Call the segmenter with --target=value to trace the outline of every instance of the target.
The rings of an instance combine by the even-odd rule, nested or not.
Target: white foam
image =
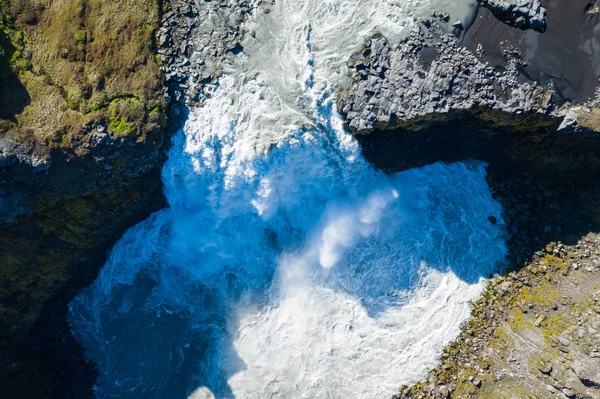
[[[431,7],[430,3],[346,1],[279,2],[271,13],[250,21],[257,31],[256,42],[249,39],[233,70],[223,76],[202,107],[192,110],[183,132],[178,134],[162,174],[170,207],[130,230],[118,243],[96,281],[72,302],[70,320],[74,333],[99,367],[98,394],[103,397],[133,397],[344,398],[351,397],[374,398],[392,395],[399,385],[424,377],[445,344],[457,335],[459,324],[469,316],[469,302],[481,292],[486,278],[505,256],[502,221],[493,227],[486,219],[491,215],[500,220],[500,205],[490,197],[483,164],[434,165],[388,177],[370,167],[361,156],[358,144],[344,129],[331,97],[344,58],[375,28],[400,35],[402,23],[411,24],[409,17]]]
[[[229,381],[238,397],[251,398],[279,397],[322,398],[386,398],[396,392],[400,384],[423,378],[424,372],[433,365],[448,337],[457,335],[458,324],[468,316],[468,301],[480,293],[480,284],[469,285],[452,274],[427,269],[424,265],[422,286],[415,290],[405,305],[391,308],[373,318],[356,297],[318,285],[307,284],[290,286],[282,293],[283,297],[277,305],[259,313],[254,309],[240,312],[239,331],[235,341],[235,348],[248,369],[233,376]]]

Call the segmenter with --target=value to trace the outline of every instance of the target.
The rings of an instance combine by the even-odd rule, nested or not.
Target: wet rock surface
[[[499,70],[506,68],[506,62],[502,49],[498,44],[505,41],[522,52],[524,64],[519,70],[519,82],[524,83],[537,81],[542,87],[553,86],[554,96],[553,101],[560,105],[569,102],[575,104],[585,102],[592,98],[599,84],[600,46],[600,13],[590,13],[589,0],[575,0],[571,1],[546,1],[548,25],[544,33],[509,28],[486,9],[480,9],[475,21],[465,34],[463,46],[475,53],[478,47],[483,50],[478,57],[483,63],[487,62],[492,67]]]
[[[498,126],[519,129],[525,123],[540,122],[547,116],[545,126],[551,127],[553,119],[568,119],[566,123],[558,126],[563,130],[572,131],[586,129],[598,132],[598,125],[584,121],[597,118],[600,82],[600,28],[598,13],[590,13],[587,0],[577,0],[575,4],[558,1],[550,4],[550,28],[544,33],[514,29],[497,19],[486,9],[481,9],[472,26],[463,34],[461,29],[454,27],[454,34],[447,33],[451,28],[449,18],[442,13],[423,19],[422,25],[398,44],[389,43],[385,37],[376,35],[366,40],[361,53],[354,54],[349,63],[350,76],[353,82],[345,92],[340,95],[339,108],[346,116],[350,130],[356,134],[393,129],[419,130],[432,122],[456,119],[465,113]]]
[[[0,397],[23,398],[79,398],[94,397],[93,387],[97,377],[95,366],[87,361],[82,348],[74,339],[66,320],[68,302],[93,280],[104,263],[109,250],[128,228],[145,219],[152,213],[166,206],[160,173],[172,135],[183,126],[188,107],[198,93],[188,89],[193,86],[199,90],[216,82],[216,78],[231,57],[239,51],[239,25],[251,8],[247,2],[220,1],[202,2],[186,1],[158,2],[162,9],[161,25],[156,27],[156,51],[161,58],[164,83],[165,109],[168,113],[168,121],[144,119],[148,128],[136,136],[119,130],[128,127],[127,121],[114,121],[108,118],[95,118],[81,126],[80,131],[69,134],[69,146],[54,150],[35,140],[27,142],[16,140],[6,135],[0,137],[0,302]],[[134,96],[112,105],[119,111],[123,104],[140,108]]]
[[[524,30],[528,29],[532,29],[537,31],[544,32],[546,28],[546,10],[542,5],[541,0],[480,0],[479,4],[492,12],[496,18],[507,24]]]
[[[228,64],[230,57],[242,52],[243,48],[240,43],[243,33],[240,27],[251,11],[263,3],[259,1],[232,1],[224,0],[198,3],[191,1],[178,0],[171,3],[171,9],[165,13],[158,34],[159,53],[163,62],[162,68],[166,80],[165,97],[173,105],[171,110],[172,114],[179,115],[185,111],[185,107],[190,104],[197,104],[206,87],[217,83],[218,76]]]
[[[464,35],[457,29],[448,35],[449,21],[438,14],[424,20],[421,27],[396,46],[377,34],[365,43],[362,52],[351,59],[349,65],[354,84],[341,95],[340,107],[366,158],[377,167],[391,173],[440,161],[453,162],[474,159],[488,161],[488,184],[503,205],[509,251],[504,277],[494,279],[480,301],[474,304],[474,316],[455,343],[449,345],[428,380],[400,390],[399,398],[533,397],[546,398],[600,398],[595,348],[597,315],[594,297],[600,285],[600,272],[594,260],[600,248],[597,234],[600,230],[600,189],[600,139],[598,118],[600,63],[597,43],[596,18],[587,1],[567,2],[548,2],[547,29],[522,31],[514,28],[515,22],[484,9]]]
[[[514,115],[515,119],[521,119],[520,115],[535,113],[547,115],[555,110],[552,100],[553,91],[533,83],[520,84],[518,80],[518,69],[524,61],[520,52],[508,44],[504,44],[504,52],[508,67],[501,73],[480,61],[475,54],[461,46],[454,37],[433,26],[428,29],[417,29],[394,50],[384,37],[376,36],[366,41],[362,54],[355,57],[350,63],[353,73],[354,84],[341,99],[341,110],[346,115],[350,130],[357,134],[366,134],[376,128],[380,130],[401,127],[419,128],[428,120],[449,118],[454,112],[488,108]],[[416,127],[410,126],[415,121]]]

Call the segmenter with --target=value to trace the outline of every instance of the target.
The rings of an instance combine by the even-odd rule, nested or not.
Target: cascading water
[[[209,94],[202,107],[193,109],[183,131],[177,135],[162,176],[170,206],[132,229],[119,241],[96,281],[71,302],[70,322],[74,333],[101,371],[96,390],[99,397],[174,398],[376,398],[390,396],[400,385],[423,377],[447,342],[457,335],[460,323],[469,316],[469,301],[475,299],[505,254],[503,223],[490,224],[489,215],[500,220],[501,206],[492,199],[485,181],[485,165],[475,162],[450,165],[438,164],[389,176],[372,169],[361,156],[359,146],[345,130],[333,102],[331,91],[343,82],[341,70],[344,60],[376,26],[396,35],[425,4],[417,3],[351,1],[297,2],[281,0],[270,14],[251,18],[247,27],[256,33]]]

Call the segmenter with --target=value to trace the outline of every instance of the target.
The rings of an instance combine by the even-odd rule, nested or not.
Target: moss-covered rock
[[[95,0],[45,1],[3,0],[2,22],[0,28],[5,38],[0,44],[6,48],[2,70],[9,63],[12,74],[3,80],[21,88],[22,96],[2,95],[3,109],[11,110],[10,115],[1,115],[0,132],[22,142],[36,142],[49,151],[57,146],[72,149],[74,141],[62,138],[74,134],[87,134],[81,127],[88,123],[116,118],[108,106],[114,99],[134,98],[146,109],[165,109],[165,104],[162,95],[162,77],[160,71],[160,59],[156,53],[154,34],[159,25],[163,2],[133,0],[110,2]],[[129,112],[127,124],[110,122],[109,129],[119,136],[126,130],[144,134],[153,128],[144,112]],[[9,119],[14,124],[6,124]]]
[[[561,243],[547,246],[546,251],[537,253],[524,269],[493,280],[484,294],[473,306],[473,317],[465,324],[459,337],[444,350],[440,365],[431,371],[430,384],[419,383],[409,387],[402,387],[398,398],[437,398],[442,397],[463,398],[555,398],[559,392],[574,397],[595,397],[597,393],[596,383],[599,379],[600,354],[589,356],[594,350],[598,336],[597,327],[600,323],[600,310],[597,293],[600,288],[600,238],[595,234],[588,234],[576,244],[567,247]],[[448,391],[448,396],[441,395],[441,386]]]
[[[165,205],[159,172],[165,159],[167,134],[160,59],[155,51],[154,32],[159,27],[163,1],[124,0],[120,1],[82,0],[0,0],[0,397],[51,397],[91,397],[96,374],[93,365],[88,364],[81,348],[72,337],[65,318],[68,303],[77,292],[93,281],[110,248],[125,230]]]

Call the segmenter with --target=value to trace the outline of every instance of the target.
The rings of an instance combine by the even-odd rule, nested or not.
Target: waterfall
[[[345,84],[343,66],[348,57],[375,28],[398,38],[416,15],[431,9],[433,2],[367,1],[362,0],[294,1],[281,0],[269,14],[255,15],[246,24],[255,34],[205,98],[202,107],[193,108],[183,130],[177,134],[162,176],[170,206],[129,230],[116,245],[96,281],[72,300],[69,319],[73,331],[101,372],[96,386],[97,397],[174,398],[381,398],[392,395],[401,384],[416,381],[434,366],[443,346],[458,335],[460,323],[469,317],[469,302],[477,297],[506,254],[500,204],[490,196],[483,163],[437,164],[388,176],[374,169],[362,158],[359,146],[345,128],[335,107],[334,92]],[[495,216],[500,222],[492,226],[487,217]]]

